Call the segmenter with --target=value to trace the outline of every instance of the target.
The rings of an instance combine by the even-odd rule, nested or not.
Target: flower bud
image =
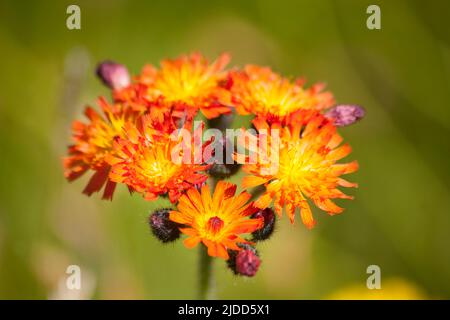
[[[130,83],[130,76],[128,70],[124,65],[120,64],[110,61],[104,61],[98,65],[96,73],[99,78],[101,79],[104,84],[114,90],[121,89],[127,87]]]
[[[247,244],[238,244],[242,249],[238,251],[234,250],[229,250],[229,254],[230,258],[227,262],[229,268],[237,275],[252,277],[256,274],[261,263],[257,250],[253,247]]]
[[[231,127],[235,117],[235,114],[234,109],[228,114],[223,114],[215,118],[209,119],[208,122],[208,127],[213,128],[221,130],[222,132],[226,132],[226,129]]]
[[[227,178],[235,174],[240,168],[240,164],[236,163],[233,158],[232,154],[235,150],[231,146],[231,142],[225,138],[220,139],[222,140],[213,143],[219,144],[217,148],[222,148],[222,157],[216,158],[219,156],[217,155],[214,156],[216,160],[208,170],[207,172],[213,177],[221,179]]]
[[[253,241],[260,241],[267,240],[272,234],[274,230],[276,217],[275,216],[274,212],[271,208],[267,208],[265,209],[261,209],[257,212],[252,215],[251,218],[255,219],[259,218],[263,218],[264,223],[263,227],[257,230],[252,233],[253,237]]]
[[[351,125],[365,116],[365,110],[361,106],[355,105],[337,105],[329,110],[329,111],[325,113],[325,117],[333,121],[334,121],[334,125],[339,127]]]
[[[177,240],[180,236],[179,224],[176,223],[170,220],[169,217],[170,211],[173,209],[168,208],[165,208],[154,211],[149,217],[149,222],[152,232],[161,242],[166,243],[171,242]]]

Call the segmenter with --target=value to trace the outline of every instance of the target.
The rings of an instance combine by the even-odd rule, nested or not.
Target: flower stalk
[[[208,254],[206,246],[199,246],[199,280],[198,295],[198,299],[203,300],[209,300],[214,299],[214,279],[213,272],[212,257]]]

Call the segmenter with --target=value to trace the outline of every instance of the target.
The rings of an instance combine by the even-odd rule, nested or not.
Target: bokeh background
[[[340,103],[362,104],[368,112],[364,121],[341,131],[354,150],[349,158],[360,161],[360,171],[348,178],[360,184],[355,201],[346,201],[344,214],[334,217],[315,211],[318,225],[310,232],[298,221],[292,226],[282,218],[273,239],[258,246],[264,262],[256,277],[249,279],[233,277],[222,261],[215,261],[217,298],[239,298],[305,299],[390,297],[405,298],[450,298],[450,108],[449,104],[450,60],[449,1],[385,1],[347,0],[297,1],[293,0],[225,1],[9,1],[1,0],[0,9],[0,298],[65,298],[108,299],[112,298],[185,299],[195,298],[197,250],[185,250],[181,243],[162,245],[150,235],[147,220],[149,213],[167,202],[146,202],[139,195],[130,196],[123,187],[119,189],[113,202],[101,201],[98,195],[89,198],[81,194],[88,177],[70,184],[64,181],[61,160],[69,143],[71,121],[80,116],[85,105],[94,103],[97,96],[109,94],[93,74],[98,60],[111,59],[124,63],[136,74],[145,63],[157,63],[160,59],[198,50],[212,59],[223,51],[231,52],[235,66],[250,63],[267,65],[288,76],[305,76],[310,82],[325,81]],[[65,289],[66,269],[71,264],[80,265],[82,272],[82,291],[73,293]],[[373,264],[381,267],[383,290],[373,293],[366,289],[366,267]],[[66,9],[70,3],[81,6],[81,30],[67,30]],[[381,6],[382,30],[368,30],[366,9],[371,3]]]

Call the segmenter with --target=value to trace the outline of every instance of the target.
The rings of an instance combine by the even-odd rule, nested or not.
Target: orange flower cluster
[[[148,200],[154,199],[159,195],[168,194],[172,202],[176,201],[183,191],[206,180],[208,175],[200,172],[206,170],[205,166],[182,164],[174,165],[171,160],[172,149],[176,146],[176,142],[171,140],[171,135],[181,124],[186,130],[199,109],[208,119],[232,112],[230,107],[224,103],[230,93],[220,85],[227,75],[223,70],[229,59],[228,55],[223,55],[211,65],[198,53],[187,56],[182,56],[174,60],[164,60],[159,70],[152,66],[145,66],[143,71],[125,86],[124,74],[115,71],[114,66],[108,63],[107,75],[103,75],[112,89],[113,105],[109,105],[103,97],[99,99],[105,117],[101,117],[90,106],[84,111],[90,123],[75,121],[73,127],[73,145],[69,147],[69,156],[64,159],[65,175],[70,182],[89,170],[95,172],[84,192],[89,195],[100,190],[105,186],[103,199],[111,199],[117,182],[125,183],[131,191],[141,192]],[[114,86],[114,75],[120,85]],[[123,66],[117,65],[117,70],[122,71]]]
[[[171,60],[163,60],[159,68],[152,65],[145,66],[140,74],[131,78],[123,65],[107,62],[99,66],[98,73],[103,82],[112,89],[112,102],[99,98],[100,114],[88,106],[85,111],[88,122],[74,121],[73,126],[73,142],[64,161],[65,175],[70,182],[88,171],[94,171],[83,193],[90,195],[103,189],[103,198],[111,200],[117,183],[125,184],[131,192],[141,193],[146,200],[154,200],[166,194],[177,210],[159,211],[151,221],[152,227],[159,228],[166,226],[170,231],[158,230],[153,233],[164,235],[164,243],[172,236],[178,238],[177,230],[188,236],[184,243],[189,249],[201,242],[208,248],[209,255],[229,259],[231,250],[238,251],[245,247],[248,252],[239,256],[239,261],[252,260],[246,267],[236,266],[248,274],[254,274],[259,264],[256,252],[248,248],[254,244],[241,236],[259,231],[256,242],[263,238],[262,229],[272,233],[273,226],[267,226],[267,221],[274,221],[273,211],[268,210],[272,203],[279,216],[284,209],[292,223],[298,208],[303,222],[310,229],[315,223],[308,200],[329,214],[341,213],[343,209],[334,203],[332,199],[352,199],[337,187],[357,187],[355,183],[344,180],[341,176],[358,170],[357,162],[342,164],[336,162],[349,154],[352,148],[346,144],[341,145],[342,139],[336,128],[353,123],[365,114],[359,106],[346,105],[330,109],[335,103],[332,93],[323,90],[324,84],[316,84],[306,88],[303,80],[291,81],[265,67],[249,65],[241,69],[224,70],[230,58],[225,53],[211,64],[197,52]],[[239,115],[254,114],[253,124],[258,132],[254,135],[245,130],[238,142],[244,145],[248,154],[234,153],[235,160],[243,163],[243,170],[247,173],[242,182],[243,189],[264,185],[263,194],[252,203],[250,194],[244,191],[235,197],[236,185],[219,180],[212,194],[206,182],[208,178],[208,159],[197,161],[174,161],[174,157],[193,160],[196,156],[195,150],[199,148],[202,154],[212,141],[184,140],[183,132],[195,132],[203,127],[193,128],[193,118],[200,113],[210,120],[234,112]]]

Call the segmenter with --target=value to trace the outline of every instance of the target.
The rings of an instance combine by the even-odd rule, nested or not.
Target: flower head
[[[109,176],[112,181],[124,183],[132,190],[143,194],[146,200],[154,200],[160,195],[168,194],[170,201],[174,204],[184,191],[197,184],[203,183],[208,177],[201,172],[207,169],[207,165],[195,164],[201,162],[192,158],[196,147],[201,149],[207,145],[199,145],[198,141],[183,142],[182,136],[177,134],[176,125],[168,119],[167,123],[161,124],[145,114],[137,122],[137,126],[129,123],[124,128],[124,138],[119,138],[114,141],[114,152],[106,159],[112,168]],[[186,121],[185,128],[190,127],[191,123]]]
[[[301,110],[321,110],[330,107],[334,104],[334,100],[333,95],[329,92],[322,92],[324,85],[319,83],[309,88],[303,88],[304,81],[300,79],[295,82],[292,82],[276,73],[269,68],[249,65],[242,71],[230,72],[231,84],[232,101],[235,106],[238,113],[243,114],[254,114],[259,117],[265,117],[268,121],[275,120],[283,122],[287,117]]]
[[[196,188],[189,189],[186,194],[180,197],[178,204],[177,211],[172,211],[170,215],[170,219],[175,222],[186,225],[186,228],[181,228],[180,231],[188,236],[184,243],[186,247],[191,248],[201,242],[208,247],[208,255],[228,259],[229,255],[226,249],[235,250],[241,250],[238,243],[248,243],[248,241],[239,236],[240,234],[251,233],[263,226],[263,219],[249,219],[249,217],[259,209],[254,207],[252,202],[248,203],[251,195],[244,191],[235,197],[236,185],[223,181],[219,181],[212,196],[207,185],[203,186],[200,193]]]
[[[259,153],[256,163],[246,163],[242,169],[251,175],[244,177],[243,184],[244,188],[265,184],[265,192],[255,203],[256,207],[265,208],[274,200],[275,210],[280,216],[284,207],[293,224],[296,208],[300,208],[300,214],[303,222],[308,228],[312,228],[315,223],[307,198],[314,202],[316,206],[330,214],[336,214],[342,212],[342,208],[337,206],[331,199],[339,198],[352,199],[352,197],[345,194],[336,188],[339,186],[350,187],[358,186],[345,180],[339,176],[357,171],[358,165],[356,161],[344,164],[337,164],[336,162],[350,153],[352,148],[347,144],[340,146],[342,139],[336,131],[335,126],[328,120],[319,114],[305,126],[298,123],[293,123],[282,128],[279,124],[268,125],[264,120],[257,119],[253,122],[259,131],[258,140],[263,141],[262,137],[266,135],[268,147],[258,146],[252,151]],[[277,157],[278,170],[268,169],[267,157]],[[269,154],[266,150],[275,150],[271,147],[279,142],[279,154]],[[274,139],[275,128],[279,134],[279,139]]]
[[[199,109],[208,119],[232,112],[228,106],[229,100],[229,92],[220,85],[226,75],[223,71],[229,60],[229,56],[224,54],[211,64],[200,54],[195,53],[188,56],[184,55],[174,60],[163,60],[159,69],[149,65],[144,68],[140,76],[136,77],[134,83],[124,90],[115,92],[115,98],[121,101],[125,101],[137,108],[142,108],[158,110],[163,113],[169,111],[183,114],[194,115]]]
[[[64,160],[65,176],[70,182],[79,177],[89,170],[96,171],[83,192],[88,195],[101,190],[106,183],[103,199],[111,199],[115,188],[115,183],[108,179],[110,167],[105,159],[113,153],[113,140],[123,135],[123,126],[128,122],[134,122],[137,116],[137,113],[120,105],[111,105],[103,98],[99,98],[98,102],[102,110],[103,115],[96,112],[93,108],[89,107],[85,108],[85,114],[89,121],[87,124],[79,121],[73,121],[72,136],[74,144],[68,147],[68,155]]]

